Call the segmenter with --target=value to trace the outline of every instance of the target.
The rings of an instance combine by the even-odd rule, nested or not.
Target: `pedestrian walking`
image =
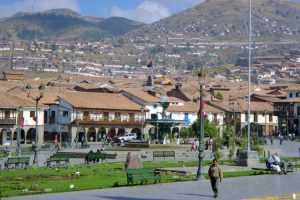
[[[270,138],[271,144],[272,146],[273,144],[273,135],[271,135],[271,140]]]
[[[222,170],[221,169],[218,164],[218,160],[214,158],[213,163],[209,168],[208,173],[210,180],[212,189],[214,193],[214,196],[212,197],[217,198],[218,196],[218,187],[219,181],[222,182],[223,176]]]
[[[281,146],[283,142],[283,135],[280,134],[279,136],[280,144]]]

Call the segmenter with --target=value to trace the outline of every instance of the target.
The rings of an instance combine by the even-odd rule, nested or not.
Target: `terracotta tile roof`
[[[8,93],[0,92],[0,108],[11,108],[28,107],[35,107],[35,102],[31,101],[30,100],[26,98],[26,99],[13,95]]]
[[[98,109],[119,110],[132,110],[137,111],[141,110],[141,105],[135,103],[131,101],[127,98],[120,94],[99,93],[81,92],[67,92],[63,95],[59,95],[59,97],[69,103],[74,107],[77,108]]]
[[[278,103],[282,102],[285,103],[283,102],[290,103],[300,103],[300,97],[294,97],[296,98],[291,98],[280,100],[282,99],[277,99],[279,100],[274,102]]]
[[[146,102],[151,103],[155,103],[160,102],[160,98],[153,96],[144,91],[142,91],[142,90],[138,88],[139,89],[135,88],[131,88],[127,89],[124,89],[123,91],[128,93]]]
[[[194,102],[185,102],[184,105],[180,106],[170,105],[167,110],[171,112],[193,112],[198,113],[200,105]],[[205,112],[216,113],[222,113],[223,111],[217,108],[211,106],[207,104],[204,105],[204,110]]]
[[[300,84],[290,84],[292,85],[287,85],[289,86],[285,89],[283,90],[287,91],[300,90]]]
[[[281,99],[275,96],[269,95],[262,95],[254,94],[253,96],[262,100],[269,102],[276,102],[280,100]]]
[[[197,113],[199,109],[199,105],[193,102],[186,102],[182,105],[170,105],[167,110],[171,112],[193,112]]]
[[[63,94],[65,92],[51,91],[46,91],[43,93],[43,97],[42,97],[39,102],[40,104],[49,105],[58,104],[58,98],[59,94]],[[32,90],[30,94],[31,97],[38,97],[40,95],[39,91],[35,90]],[[22,98],[27,98],[27,94],[24,90],[23,92],[16,95]],[[29,99],[31,99],[30,97]]]
[[[273,112],[274,108],[273,109],[273,104],[269,102],[260,102],[252,101],[251,100],[250,105],[251,112],[255,112],[257,111],[262,112],[266,111],[269,112]],[[231,112],[229,102],[218,102],[215,101],[211,102],[207,102],[212,106],[218,108],[227,112]],[[239,105],[237,109],[237,112],[247,112],[248,110],[248,104],[247,100],[242,100],[238,99],[240,100],[236,100],[233,102],[237,102]]]

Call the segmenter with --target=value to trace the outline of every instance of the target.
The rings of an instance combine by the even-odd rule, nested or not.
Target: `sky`
[[[90,16],[95,16],[99,17],[106,18],[113,16],[117,16],[124,17],[141,22],[150,23],[154,22],[178,12],[189,8],[195,5],[202,3],[205,0],[0,0],[0,18],[5,17],[11,16],[19,12],[35,12],[58,8],[68,8],[80,13],[81,15]]]
[[[146,23],[152,23],[159,20],[167,17],[175,13],[182,11],[198,4],[202,3],[205,0],[0,0],[0,18],[5,17],[11,16],[19,12],[35,12],[58,8],[68,8],[74,10],[82,15],[89,16],[94,16],[104,18],[115,16],[126,17],[126,18]],[[300,2],[300,0],[294,0],[292,1]]]

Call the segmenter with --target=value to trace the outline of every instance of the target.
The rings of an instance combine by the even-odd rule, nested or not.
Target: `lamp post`
[[[21,152],[20,153],[21,147],[20,141],[21,127],[21,121],[22,116],[21,114],[22,112],[19,107],[18,112],[18,122],[17,137],[17,146],[16,150],[17,156],[20,156]]]
[[[236,148],[236,141],[235,143],[236,139],[236,111],[239,110],[239,103],[237,102],[230,102],[229,104],[231,112],[232,110],[233,112],[233,124],[234,128],[233,133],[233,137],[234,151]]]
[[[267,111],[265,108],[264,112],[265,120],[265,136],[267,137],[268,136],[267,131]]]
[[[63,115],[62,112],[63,111],[59,109],[58,114],[59,114],[58,118],[59,116],[59,140],[62,145],[62,137],[61,124],[62,124],[61,121],[63,119],[61,119]]]
[[[251,107],[250,103],[251,87],[251,56],[252,56],[251,52],[252,48],[252,0],[249,0],[249,34],[248,41],[249,39],[248,49],[249,53],[248,51],[248,124],[248,132],[247,136],[248,140],[247,149],[249,153],[250,151],[250,134],[251,130],[250,125],[250,115]]]
[[[199,180],[204,179],[203,160],[204,156],[204,123],[203,118],[204,120],[203,103],[203,90],[205,82],[205,74],[203,71],[203,69],[202,68],[198,74],[198,79],[200,87],[200,107],[199,114],[200,112],[199,123],[199,136],[198,159],[199,159],[198,166],[197,175],[196,180]]]
[[[289,137],[289,132],[288,134],[289,130],[289,123],[288,125],[289,121],[289,110],[287,110],[286,113],[286,137],[288,141]]]
[[[141,107],[141,116],[142,114],[141,119],[141,138],[144,137],[144,109],[145,108]]]
[[[32,87],[28,84],[27,83],[26,89],[25,87],[27,93],[27,97],[30,98],[35,101],[35,116],[36,114],[35,122],[36,120],[35,129],[35,142],[33,146],[34,151],[34,155],[33,164],[38,164],[37,152],[38,142],[38,104],[40,100],[43,96],[44,91],[45,89],[45,85],[41,83],[38,89],[39,89],[39,95],[35,97],[30,96],[31,91]]]

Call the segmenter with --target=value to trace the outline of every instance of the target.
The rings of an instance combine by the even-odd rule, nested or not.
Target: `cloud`
[[[58,8],[67,8],[79,12],[79,3],[75,0],[22,0],[11,4],[1,5],[0,3],[0,17],[7,17],[19,12],[35,12]]]
[[[171,12],[166,7],[159,3],[152,1],[144,1],[135,8],[136,9],[130,10],[126,10],[115,7],[111,8],[110,12],[110,16],[116,16],[123,17],[138,21],[147,23],[151,23],[159,20],[163,18],[167,17],[171,15]]]

